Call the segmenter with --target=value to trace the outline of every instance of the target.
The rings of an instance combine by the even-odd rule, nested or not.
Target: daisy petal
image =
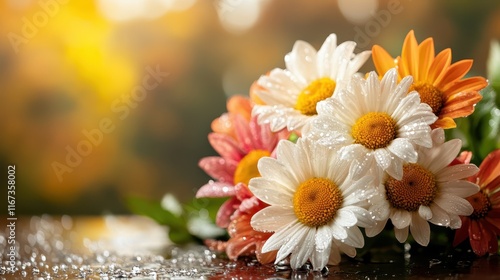
[[[452,214],[468,216],[473,213],[473,208],[468,201],[464,199],[457,196],[445,193],[442,193],[435,198],[435,203],[443,209],[446,209],[447,212]]]
[[[297,186],[300,183],[290,171],[289,169],[275,159],[263,157],[258,162],[258,167],[260,175],[271,181],[277,182],[278,184],[287,188],[291,191],[294,191]],[[249,181],[249,186],[252,186],[252,180],[258,178],[254,178]]]
[[[411,221],[411,216],[410,212],[402,210],[395,210],[391,217],[391,220],[396,229],[400,229],[408,227]]]
[[[458,164],[460,165],[455,165],[446,167],[436,173],[436,177],[437,176],[439,181],[450,181],[454,180],[463,179],[471,176],[476,174],[479,170],[475,165],[471,164]]]
[[[322,77],[328,76],[331,72],[334,65],[331,64],[333,54],[337,46],[337,39],[336,34],[330,34],[325,41],[321,47],[318,51],[317,56],[318,74]]]
[[[365,230],[367,237],[373,237],[379,234],[384,229],[387,222],[387,218],[386,220],[380,221],[376,221],[374,226],[369,228],[366,228]]]
[[[421,218],[419,214],[415,212],[412,215],[412,221],[410,225],[410,230],[412,235],[416,242],[423,246],[427,246],[430,240],[430,227],[427,221]]]
[[[270,180],[266,178],[252,178],[249,184],[249,187],[253,194],[266,203],[272,205],[277,205],[284,206],[292,204],[293,197],[293,193],[288,188],[281,186],[278,182]]]
[[[327,265],[330,255],[331,247],[329,243],[328,246],[323,250],[318,250],[317,248],[312,252],[311,261],[312,264],[314,269],[321,269]]]
[[[324,250],[328,247],[329,247],[332,241],[332,235],[329,227],[328,226],[318,227],[317,233],[315,239],[316,249],[322,251],[320,250]]]
[[[308,43],[300,40],[295,43],[291,52],[285,56],[285,62],[288,70],[294,74],[305,87],[309,82],[319,78],[315,68],[316,60],[316,50]]]
[[[445,167],[449,165],[453,160],[459,152],[462,146],[461,140],[457,139],[453,139],[444,143],[437,148],[435,155],[427,168],[433,173],[435,174]]]
[[[357,227],[351,227],[347,229],[347,237],[342,241],[347,245],[352,246],[358,248],[362,248],[364,245],[364,239],[362,234],[359,228]]]
[[[262,253],[270,252],[271,251],[277,250],[290,238],[289,234],[290,235],[288,231],[295,231],[302,226],[299,222],[295,221],[295,222],[289,224],[284,227],[280,230],[276,232],[267,240],[262,248]],[[280,260],[276,260],[277,262]]]
[[[417,158],[417,153],[413,147],[413,146],[407,139],[401,138],[397,138],[392,141],[388,148],[392,153],[400,158],[404,161],[413,163],[416,162]]]
[[[336,223],[340,226],[349,227],[353,226],[357,223],[357,219],[355,215],[350,211],[347,211],[343,209],[339,209],[335,217],[335,223]]]
[[[349,211],[354,214],[357,220],[357,225],[364,228],[373,226],[374,225],[374,221],[370,216],[369,212],[365,209],[360,207],[354,206],[347,206],[341,209],[344,211]]]
[[[461,180],[457,180],[455,181],[449,181],[440,184],[440,191],[443,193],[455,195],[460,197],[465,198],[474,194],[478,192],[479,191],[479,187],[475,184],[468,181]]]
[[[395,228],[394,227],[395,235],[396,239],[401,243],[403,243],[407,240],[408,236],[408,227],[406,227],[401,229]]]
[[[432,219],[433,214],[431,208],[427,206],[421,205],[419,208],[418,212],[421,218],[427,221],[428,220]]]
[[[296,215],[294,214],[293,209],[289,207],[273,206],[269,206],[256,213],[252,217],[251,222],[251,226],[255,229],[259,231],[270,232],[275,232],[284,226],[293,222],[297,219]]]
[[[313,250],[316,247],[314,246],[315,240],[316,230],[314,229],[309,229],[302,239],[301,242],[297,243],[303,245],[298,247],[298,250],[291,254],[290,263],[292,269],[296,269],[300,267],[308,260],[311,255]],[[295,243],[294,246],[296,245]]]
[[[316,230],[304,226],[300,224],[296,224],[293,228],[291,228],[289,232],[289,236],[286,238],[284,243],[278,251],[277,257],[275,261],[282,260],[288,256],[293,252],[297,250],[307,250],[307,248],[299,247],[298,248],[297,244],[301,244],[301,241],[305,239],[303,238],[308,235],[308,231]],[[299,267],[293,267],[295,269]]]
[[[430,208],[432,212],[432,217],[429,221],[439,226],[449,226],[450,222],[450,218],[448,213],[436,204],[434,203],[430,205]]]

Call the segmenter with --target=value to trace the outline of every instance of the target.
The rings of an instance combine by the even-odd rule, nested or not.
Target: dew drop
[[[441,263],[442,262],[438,259],[431,259],[429,262],[429,268],[430,268]]]

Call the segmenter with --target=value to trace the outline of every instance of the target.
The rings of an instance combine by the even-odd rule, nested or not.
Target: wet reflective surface
[[[426,248],[408,245],[381,247],[359,254],[356,259],[345,258],[339,266],[331,266],[320,272],[311,271],[307,264],[299,270],[292,272],[285,262],[276,265],[261,265],[253,258],[243,258],[234,262],[201,246],[196,245],[183,247],[174,246],[166,240],[165,229],[144,218],[138,217],[57,217],[44,216],[19,218],[16,224],[15,243],[15,250],[12,250],[8,231],[2,232],[0,239],[0,279],[247,279],[500,279],[500,259],[498,255],[480,258],[476,258],[471,252],[456,250],[450,254],[446,248]]]

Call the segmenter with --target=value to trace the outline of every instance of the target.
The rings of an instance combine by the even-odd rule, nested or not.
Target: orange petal
[[[445,91],[450,87],[457,81],[465,76],[470,69],[473,63],[473,60],[469,59],[465,60],[462,60],[455,63],[451,65],[441,81],[439,83],[437,86],[439,88],[443,91]]]
[[[236,136],[233,123],[231,119],[230,114],[226,113],[225,113],[219,117],[213,120],[211,124],[211,127],[212,131],[219,133],[227,134],[235,138]]]
[[[265,264],[270,263],[275,261],[278,250],[262,253],[262,248],[265,242],[265,240],[256,243],[256,256],[259,261],[261,264]]]
[[[500,177],[500,150],[496,150],[490,153],[489,153],[479,166],[480,170],[478,173],[479,181],[479,185],[482,186],[487,184],[492,181],[495,177]]]
[[[482,99],[482,95],[475,91],[469,91],[467,92],[460,92],[451,96],[451,98],[446,99],[446,102],[440,112],[440,117],[449,117],[454,118],[461,117],[465,117],[473,113],[474,109],[474,105],[478,103]]]
[[[431,126],[432,129],[439,128],[448,129],[457,127],[456,126],[456,124],[453,119],[448,117],[443,117],[445,118],[440,118],[434,123]]]
[[[474,76],[476,77],[472,77],[460,80],[445,90],[443,89],[444,98],[447,99],[449,98],[456,93],[464,91],[477,91],[482,89],[488,85],[487,81],[485,78],[478,76]]]
[[[427,80],[433,84],[435,86],[437,85],[442,78],[442,77],[446,72],[451,62],[451,48],[450,50],[449,48],[442,51],[436,56],[429,69],[429,74],[428,72]]]
[[[256,92],[261,91],[265,89],[263,87],[259,85],[257,81],[256,81],[252,83],[249,94],[250,98],[254,103],[255,104],[261,105],[265,105],[265,101],[264,103],[258,96]]]
[[[418,46],[413,29],[407,35],[403,44],[400,63],[399,64],[400,70],[399,70],[402,76],[412,75],[415,81],[419,80],[418,71]]]
[[[500,172],[500,167],[499,169],[497,164],[497,168],[491,172],[493,175],[489,176],[493,179],[487,183],[484,187],[484,189],[490,191],[488,192],[493,192],[493,195],[490,196],[490,201],[492,204],[495,203],[498,205],[498,198],[493,197],[498,193],[500,193],[498,190],[500,187],[500,175],[497,173]],[[495,178],[495,174],[497,175]],[[498,226],[500,227],[500,223]],[[500,208],[499,211],[500,213]]]
[[[249,99],[245,97],[237,95],[231,97],[230,98],[227,102],[227,108],[228,112],[242,115],[246,120],[250,120],[252,108],[252,105]]]
[[[395,67],[397,64],[395,63],[395,59],[389,55],[387,51],[381,47],[375,44],[372,48],[372,59],[374,63],[377,73],[382,76],[383,75],[390,69]]]
[[[422,81],[426,81],[429,70],[429,68],[431,64],[434,59],[435,54],[434,49],[434,43],[432,38],[428,38],[422,42],[419,46],[419,58],[418,65],[419,75],[419,79]]]

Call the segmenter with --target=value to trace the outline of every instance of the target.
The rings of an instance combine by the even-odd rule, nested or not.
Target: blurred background
[[[313,1],[256,0],[0,0],[0,163],[4,166],[16,164],[16,214],[78,214],[129,213],[123,200],[131,195],[159,200],[165,193],[172,193],[181,201],[189,201],[200,186],[210,179],[197,165],[199,158],[215,154],[207,140],[211,121],[225,111],[226,97],[236,94],[247,95],[251,83],[261,75],[275,67],[284,68],[283,57],[298,39],[308,41],[318,49],[329,33],[336,33],[340,41],[353,40],[358,43],[358,51],[370,49],[373,44],[381,44],[393,55],[399,54],[403,40],[409,30],[414,28],[418,41],[434,36],[437,51],[451,46],[454,61],[466,58],[474,58],[472,74],[486,76],[486,64],[491,40],[500,38],[500,1],[432,0],[319,0]],[[370,72],[373,68],[371,61],[361,70]],[[6,191],[2,191],[0,199],[5,200]]]

